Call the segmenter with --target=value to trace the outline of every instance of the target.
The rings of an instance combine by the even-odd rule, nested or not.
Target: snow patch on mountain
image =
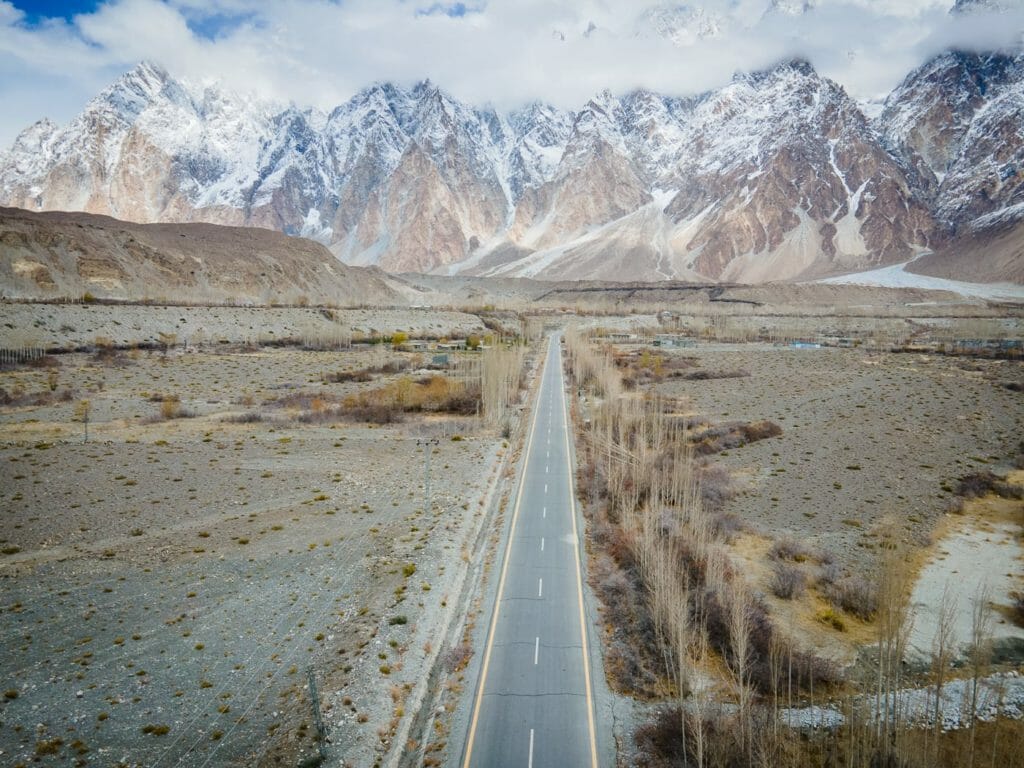
[[[506,114],[457,100],[428,80],[407,89],[387,82],[369,86],[329,112],[275,103],[205,84],[177,80],[144,62],[102,92],[65,127],[43,120],[27,128],[0,158],[0,203],[34,209],[78,209],[140,221],[202,221],[260,226],[321,240],[343,261],[389,269],[555,277],[621,277],[763,280],[822,275],[901,262],[967,228],[994,227],[1024,215],[1024,58],[950,52],[915,70],[879,107],[855,103],[842,88],[799,59],[737,77],[720,90],[681,99],[641,89],[625,94],[600,93],[574,112],[535,102]],[[715,18],[688,5],[663,5],[647,13],[642,29],[684,43],[742,21],[727,13]],[[767,13],[813,13],[815,2],[774,1]]]

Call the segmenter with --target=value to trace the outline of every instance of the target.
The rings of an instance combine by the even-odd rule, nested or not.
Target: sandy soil
[[[914,622],[909,643],[911,653],[927,659],[938,628],[938,618],[944,596],[951,602],[954,617],[952,647],[961,648],[971,641],[973,619],[979,599],[984,599],[991,610],[986,629],[1002,654],[1019,657],[1024,646],[1024,628],[1012,621],[1011,594],[1024,591],[1024,501],[992,497],[966,502],[963,514],[951,516],[944,526],[944,533],[930,550],[916,581],[911,599],[914,612]],[[1009,482],[1024,483],[1024,471],[1009,473]]]
[[[70,386],[93,403],[89,443],[82,444],[82,425],[72,421],[74,402],[0,409],[0,638],[5,652],[0,658],[0,762],[141,766],[294,764],[315,740],[305,670],[314,669],[335,756],[348,765],[373,765],[390,747],[407,698],[436,652],[429,642],[441,629],[463,549],[473,541],[504,444],[499,437],[478,430],[470,420],[412,420],[390,427],[303,425],[263,402],[294,390],[324,389],[341,395],[359,384],[320,384],[320,372],[373,364],[379,352],[325,353],[274,351],[254,354],[136,354],[119,365],[101,365],[80,354],[60,356],[59,387]],[[0,388],[46,391],[45,369],[0,372]],[[149,399],[156,392],[177,393],[195,418],[153,422],[161,406]],[[440,439],[431,456],[434,476],[431,509],[423,509],[424,448],[416,441],[430,435]],[[250,424],[226,424],[225,415],[261,410],[267,420]]]
[[[266,342],[289,338],[329,339],[346,332],[365,335],[388,335],[400,330],[415,336],[462,338],[486,330],[478,316],[460,312],[422,309],[348,309],[324,311],[317,308],[140,306],[134,305],[0,303],[0,348],[14,349],[29,346],[72,348],[93,344],[99,336],[121,345],[157,343],[160,333],[175,333],[179,343]]]

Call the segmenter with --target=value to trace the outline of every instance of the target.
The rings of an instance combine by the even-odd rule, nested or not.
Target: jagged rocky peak
[[[1013,61],[1007,57],[998,55],[988,56],[965,52],[954,51],[939,56],[909,74],[887,99],[877,123],[891,148],[913,163],[923,162],[925,171],[940,179],[946,173],[958,150],[967,126],[993,85],[1003,81]]]
[[[59,130],[59,126],[48,118],[42,118],[26,128],[17,136],[10,151],[14,153],[26,153],[39,152],[42,148]]]
[[[261,226],[317,238],[344,262],[407,269],[560,277],[775,279],[815,276],[898,262],[936,245],[959,227],[978,227],[1022,207],[1024,82],[1020,58],[953,52],[937,58],[907,76],[871,122],[843,89],[802,60],[786,61],[760,72],[741,74],[720,89],[684,98],[642,89],[623,94],[599,93],[573,111],[535,102],[507,113],[456,98],[428,80],[407,88],[386,82],[369,86],[326,113],[261,100],[217,86],[180,82],[158,67],[144,62],[104,91],[65,127],[44,120],[26,129],[0,159],[0,203],[35,209],[85,210],[140,221],[200,221]],[[773,12],[812,10],[813,3],[776,3]],[[661,6],[665,19],[685,16],[686,6]]]
[[[870,259],[888,263],[911,257],[917,248],[927,245],[931,236],[927,211],[913,201],[900,168],[881,147],[856,104],[837,83],[822,77],[805,61],[795,59],[760,73],[738,76],[730,85],[697,103],[688,128],[692,152],[685,158],[679,174],[680,190],[665,209],[683,237],[679,250],[694,254],[684,266],[720,279],[778,279],[866,267]],[[894,208],[907,212],[898,222],[891,219]]]
[[[888,98],[876,124],[887,148],[911,170],[910,180],[947,227],[955,230],[975,217],[999,210],[1012,201],[1020,181],[1022,143],[1018,128],[1024,103],[1024,57],[954,51],[941,55],[910,73]]]
[[[99,94],[90,104],[94,109],[108,107],[116,111],[121,118],[130,119],[137,116],[155,102],[162,99],[174,102],[188,102],[190,99],[183,86],[164,69],[158,65],[145,60]]]

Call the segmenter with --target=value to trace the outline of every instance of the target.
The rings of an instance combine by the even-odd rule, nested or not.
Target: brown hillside
[[[1024,283],[1024,221],[1018,221],[998,228],[965,234],[940,251],[922,257],[907,267],[907,271],[948,279],[975,282],[1001,282]]]
[[[79,297],[88,292],[99,298],[196,302],[283,303],[322,303],[342,305],[406,303],[375,270],[342,265],[322,244],[265,229],[204,224],[137,224],[99,215],[61,212],[36,213],[14,208],[0,208],[0,294],[16,298]]]

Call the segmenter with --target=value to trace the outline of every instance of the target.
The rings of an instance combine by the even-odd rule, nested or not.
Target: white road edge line
[[[566,474],[569,494],[568,495],[569,512],[572,523],[573,547],[576,575],[579,619],[583,664],[590,753],[590,768],[598,768],[599,764],[597,753],[595,721],[586,625],[586,617],[583,596],[583,581],[580,551],[581,543],[577,522],[576,498],[573,475],[571,470],[572,451],[569,438],[570,426],[566,400],[564,395],[561,400],[562,420],[567,462],[571,468]],[[560,354],[557,358],[558,375],[565,383]]]
[[[477,690],[472,712],[462,768],[470,768],[474,742],[485,687],[496,627],[498,623],[501,604],[518,517],[524,493],[527,470],[538,421],[538,411],[534,410],[526,441],[525,455],[522,460],[520,477],[506,544],[491,621],[487,636]],[[545,373],[547,373],[547,361],[545,361]],[[537,393],[538,401],[542,392]]]

